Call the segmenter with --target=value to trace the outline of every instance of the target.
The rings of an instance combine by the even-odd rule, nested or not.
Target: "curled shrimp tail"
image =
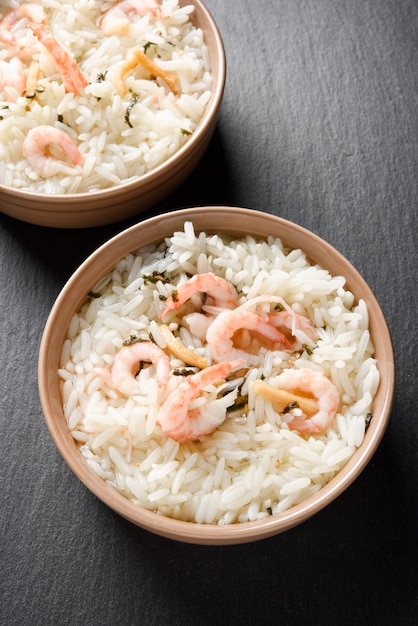
[[[208,402],[201,407],[188,412],[186,421],[175,423],[170,425],[160,416],[160,421],[165,435],[177,441],[194,441],[215,431],[225,420],[228,408],[235,402],[238,392],[237,388],[224,396]]]
[[[74,166],[83,164],[84,160],[83,156],[67,134],[59,129],[52,126],[42,125],[33,128],[28,132],[26,137],[23,142],[22,147],[23,156],[27,159],[29,165],[42,177],[47,178],[61,172],[68,172],[68,166],[65,160],[66,156]],[[61,154],[53,153],[54,146],[58,146]]]
[[[268,320],[254,311],[248,310],[250,305],[250,300],[248,302],[232,310],[225,310],[218,315],[207,329],[206,338],[211,353],[214,359],[218,361],[227,360],[240,354],[244,351],[252,352],[252,348],[246,350],[245,347],[238,352],[234,344],[234,335],[239,331],[244,331],[253,336],[258,336],[272,345],[274,349],[290,349],[290,344],[287,337],[277,328],[270,324]]]
[[[207,273],[197,274],[193,276],[179,287],[167,300],[164,310],[161,316],[161,320],[171,311],[176,311],[180,309],[183,304],[195,295],[200,293],[205,294],[210,297],[214,305],[222,309],[232,309],[237,306],[238,296],[236,289],[229,281],[210,272]]]
[[[136,377],[141,363],[145,362],[153,364],[155,368],[155,375],[158,387],[164,390],[167,386],[170,374],[170,363],[169,358],[165,352],[155,344],[151,342],[139,342],[123,347],[117,354],[111,370],[110,380],[113,387],[125,395],[131,395],[139,392],[140,387]]]
[[[193,441],[211,433],[215,430],[225,421],[227,408],[233,404],[237,395],[237,388],[220,398],[212,398],[206,402],[204,398],[200,398],[202,402],[195,408],[192,404],[204,389],[229,375],[231,371],[243,364],[244,360],[238,359],[213,365],[187,378],[175,389],[169,394],[159,410],[157,419],[165,435],[177,441],[186,440]]]
[[[288,423],[289,429],[305,433],[320,433],[327,429],[331,424],[338,410],[340,399],[339,393],[337,389],[329,379],[321,373],[306,368],[285,370],[277,378],[277,382],[278,388],[291,392],[294,396],[294,400],[297,406],[299,395],[302,399],[307,396],[313,398],[317,404],[317,410],[309,415],[299,410],[300,415],[295,415]]]

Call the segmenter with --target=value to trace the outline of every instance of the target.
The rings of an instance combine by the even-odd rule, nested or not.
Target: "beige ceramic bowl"
[[[92,492],[112,509],[131,522],[158,535],[185,542],[203,544],[236,544],[258,540],[286,531],[314,515],[341,494],[359,475],[371,458],[380,442],[389,420],[394,388],[394,358],[390,335],[381,309],[368,285],[350,263],[338,252],[322,239],[301,227],[278,217],[252,210],[226,207],[201,207],[182,210],[151,218],[126,230],[103,245],[84,262],[64,287],[52,309],[42,339],[39,362],[39,387],[42,406],[49,431],[62,456],[76,475]],[[374,402],[373,418],[365,436],[364,442],[341,472],[315,495],[281,514],[264,520],[223,526],[189,523],[158,516],[134,504],[105,484],[86,464],[68,430],[62,408],[57,372],[61,347],[73,314],[79,307],[89,291],[122,257],[146,244],[159,242],[177,230],[181,230],[186,219],[192,221],[196,231],[215,232],[221,231],[236,236],[249,234],[264,237],[270,234],[277,236],[291,248],[300,248],[313,260],[335,275],[344,275],[347,280],[347,288],[353,292],[357,300],[362,297],[368,305],[370,317],[370,329],[381,377],[381,383]]]
[[[182,148],[164,163],[135,181],[92,193],[49,195],[14,189],[0,184],[0,211],[19,220],[43,226],[62,228],[82,228],[102,225],[119,221],[140,213],[153,206],[169,195],[185,181],[195,168],[206,151],[215,129],[218,111],[222,100],[226,76],[226,63],[223,43],[217,26],[208,10],[200,0],[179,0],[180,5],[193,5],[195,9],[191,18],[195,25],[202,29],[208,49],[213,79],[212,94],[203,117],[194,133]]]

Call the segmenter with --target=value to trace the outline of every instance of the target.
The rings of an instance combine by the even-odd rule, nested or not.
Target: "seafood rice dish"
[[[202,118],[211,94],[211,75],[209,57],[202,30],[192,24],[194,5],[179,6],[178,0],[122,0],[111,2],[96,0],[49,0],[19,3],[8,0],[0,8],[0,184],[20,189],[51,194],[85,193],[133,181],[162,164],[187,142]]]
[[[257,520],[283,512],[321,489],[340,471],[362,443],[373,413],[373,400],[379,384],[379,375],[369,330],[367,304],[355,301],[342,276],[333,276],[325,269],[310,262],[301,249],[288,249],[277,236],[263,239],[196,232],[190,220],[182,229],[160,243],[129,253],[93,287],[72,319],[62,348],[59,375],[65,417],[70,432],[91,470],[128,499],[157,514],[190,522],[221,525]]]

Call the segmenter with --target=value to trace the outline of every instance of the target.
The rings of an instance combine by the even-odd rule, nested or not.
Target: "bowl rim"
[[[280,533],[303,522],[321,510],[346,490],[364,469],[374,454],[387,428],[393,401],[395,381],[395,361],[390,332],[381,307],[368,284],[352,263],[334,247],[316,234],[297,224],[278,216],[253,209],[225,206],[198,206],[159,214],[138,222],[112,237],[100,246],[82,262],[65,284],[55,301],[46,322],[40,345],[38,364],[38,389],[45,421],[51,436],[60,453],[73,472],[99,499],[125,519],[142,528],[160,536],[188,543],[212,545],[228,545],[260,540]],[[236,230],[242,233],[241,224],[253,221],[269,227],[269,232],[282,239],[283,243],[289,245],[281,231],[293,234],[298,240],[308,242],[322,252],[338,267],[344,267],[350,271],[350,277],[368,305],[373,304],[374,317],[370,322],[380,331],[374,336],[381,351],[379,358],[382,389],[378,392],[381,397],[381,411],[377,420],[372,419],[362,444],[336,476],[316,493],[282,513],[261,520],[221,526],[200,524],[167,518],[140,507],[109,486],[89,468],[80,453],[79,462],[74,462],[74,447],[78,450],[65,421],[62,406],[49,393],[50,386],[58,383],[57,367],[51,371],[50,362],[51,346],[63,339],[68,326],[62,325],[61,334],[57,330],[57,320],[61,319],[67,302],[72,301],[71,316],[85,298],[86,290],[78,294],[75,290],[79,281],[86,281],[99,259],[106,258],[106,265],[89,283],[91,287],[124,256],[142,246],[135,243],[135,235],[141,236],[142,231],[150,231],[154,237],[149,243],[160,241],[169,235],[159,233],[174,232],[178,225],[203,214],[210,217],[211,223],[220,225],[226,213],[232,215],[236,221]],[[161,223],[162,218],[168,224],[163,230]],[[219,231],[234,234],[231,228]],[[324,266],[333,275],[339,274]],[[309,258],[316,260],[311,254],[306,253]],[[202,225],[197,231],[206,230]],[[216,227],[208,230],[216,231]]]
[[[151,189],[158,184],[161,175],[170,170],[188,154],[193,151],[208,131],[208,124],[217,117],[224,93],[226,80],[226,57],[225,48],[219,28],[206,4],[201,0],[179,0],[179,6],[191,4],[202,14],[209,28],[210,36],[213,40],[218,61],[217,71],[218,77],[212,88],[212,93],[207,106],[195,130],[188,140],[172,155],[161,164],[132,181],[126,182],[107,188],[78,193],[63,193],[50,195],[30,190],[11,187],[0,183],[0,193],[18,200],[24,199],[28,201],[42,198],[43,202],[42,209],[36,209],[43,213],[47,212],[56,213],[56,202],[60,203],[65,207],[69,205],[78,212],[88,211],[89,207],[84,205],[85,201],[93,200],[104,195],[108,199],[113,199],[117,202],[117,197],[121,192],[128,193],[137,189],[138,185]],[[191,18],[192,22],[194,15],[192,12]]]

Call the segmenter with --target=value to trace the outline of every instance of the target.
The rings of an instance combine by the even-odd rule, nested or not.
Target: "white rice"
[[[211,95],[212,80],[207,47],[201,29],[194,26],[190,18],[194,6],[179,7],[177,0],[162,0],[162,20],[143,13],[129,14],[130,32],[123,36],[105,36],[99,25],[99,17],[115,3],[98,0],[44,0],[42,4],[47,18],[48,29],[75,60],[88,81],[88,85],[80,89],[78,95],[66,93],[53,58],[26,26],[26,18],[19,20],[12,30],[21,51],[36,48],[30,60],[23,59],[25,78],[31,61],[39,61],[41,73],[35,94],[21,95],[11,88],[2,86],[0,67],[0,184],[26,190],[52,194],[89,192],[132,181],[162,164],[185,144],[201,120]],[[67,170],[47,177],[31,167],[22,152],[22,144],[29,130],[41,125],[50,125],[68,134],[84,158],[84,163],[73,166],[69,160]],[[179,86],[179,93],[173,93],[160,77],[154,78],[139,66],[126,76],[127,94],[122,96],[115,90],[114,77],[118,69],[135,47],[147,50],[147,55],[162,69],[175,73]],[[0,63],[7,62],[16,52],[6,43],[0,40]],[[126,121],[127,110],[134,96],[136,100]],[[7,14],[8,8],[2,6],[0,16]],[[132,0],[132,4],[144,4],[138,0]]]
[[[188,521],[211,524],[228,524],[263,518],[280,513],[318,491],[338,473],[362,443],[379,381],[379,375],[368,330],[366,302],[355,303],[352,294],[344,288],[344,277],[332,277],[325,269],[311,265],[301,250],[286,251],[279,239],[257,241],[250,236],[237,241],[221,235],[194,234],[193,223],[187,222],[183,232],[177,232],[158,246],[150,246],[126,257],[96,285],[72,321],[62,351],[60,374],[64,409],[69,428],[88,464],[109,485],[134,502],[158,514]],[[154,366],[142,369],[138,376],[138,393],[129,396],[121,395],[105,383],[101,367],[108,371],[124,341],[132,336],[148,340],[150,332],[155,341],[165,347],[164,339],[158,329],[164,304],[159,296],[168,297],[175,287],[187,279],[186,273],[204,270],[229,278],[238,290],[240,303],[253,296],[273,291],[296,310],[321,323],[318,342],[300,353],[262,349],[252,357],[253,366],[241,380],[241,394],[248,394],[247,405],[230,413],[218,429],[197,441],[177,442],[164,435],[157,419],[159,392],[153,376]],[[268,382],[289,367],[310,369],[324,374],[338,389],[340,396],[338,413],[328,428],[320,434],[302,434],[289,428],[284,417],[277,412],[269,401],[251,392],[252,381],[262,377]],[[189,332],[190,346],[211,360],[206,346]],[[143,278],[154,273],[170,275],[171,284],[160,281],[154,284]],[[184,363],[171,355],[171,368],[183,367]],[[178,323],[171,320],[170,328],[177,333]],[[235,268],[232,277],[228,269],[231,265]]]

